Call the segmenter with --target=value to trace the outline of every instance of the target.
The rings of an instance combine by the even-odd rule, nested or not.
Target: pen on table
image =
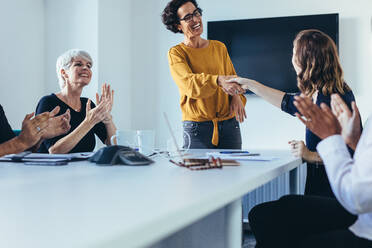
[[[241,154],[239,153],[249,154],[249,152],[247,151],[221,151],[218,153],[223,154],[237,154],[235,153]]]
[[[241,154],[237,156],[260,156],[260,154],[258,153],[250,153],[248,154]]]
[[[180,165],[176,162],[170,159],[169,158],[169,162],[170,162],[178,166]]]
[[[234,152],[232,153],[225,152],[221,154],[231,154],[232,156],[236,155],[234,156],[260,156],[260,154],[258,153],[248,153],[250,152],[235,153]]]
[[[151,153],[153,154],[148,155],[148,157],[154,156],[155,155],[159,153],[155,152]]]

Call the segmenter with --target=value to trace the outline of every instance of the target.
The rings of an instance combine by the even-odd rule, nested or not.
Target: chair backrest
[[[13,130],[14,133],[17,137],[21,132],[21,130]]]

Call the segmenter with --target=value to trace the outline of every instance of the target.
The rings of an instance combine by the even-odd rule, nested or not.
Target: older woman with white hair
[[[89,152],[94,150],[95,146],[95,135],[97,135],[104,144],[110,145],[110,138],[116,133],[116,128],[112,120],[111,111],[113,103],[113,97],[114,91],[110,89],[110,85],[103,84],[101,97],[96,93],[96,100],[97,106],[89,99],[81,96],[84,87],[90,83],[92,75],[92,59],[86,51],[76,49],[72,49],[65,52],[57,59],[56,68],[61,91],[55,94],[44,96],[37,105],[36,114],[51,110],[57,106],[61,107],[61,114],[68,110],[71,115],[71,128],[69,132],[63,135],[50,139],[45,140],[39,148],[39,152],[60,153]]]

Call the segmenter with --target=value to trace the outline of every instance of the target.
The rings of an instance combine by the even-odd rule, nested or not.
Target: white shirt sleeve
[[[326,138],[318,144],[317,149],[320,155],[323,160],[332,189],[339,202],[350,212],[354,214],[360,214],[370,212],[372,212],[372,135],[367,132],[371,129],[367,128],[368,130],[365,129],[359,142],[353,159],[350,155],[343,139],[340,135],[336,135]]]

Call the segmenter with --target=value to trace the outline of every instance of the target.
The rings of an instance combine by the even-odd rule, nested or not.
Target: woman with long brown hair
[[[324,103],[330,105],[330,97],[332,93],[339,93],[351,110],[351,102],[355,101],[354,96],[350,88],[345,82],[343,78],[343,72],[340,63],[335,43],[328,35],[318,30],[304,30],[298,33],[293,43],[293,50],[292,63],[297,75],[297,86],[301,92],[295,95],[286,93],[266,86],[254,80],[243,78],[236,78],[229,80],[239,83],[244,88],[248,89],[257,95],[291,115],[295,115],[298,111],[294,104],[294,96],[302,93],[314,100],[312,101],[318,105]],[[306,195],[330,196],[334,197],[321,159],[316,151],[316,147],[320,140],[317,136],[308,129],[306,129],[306,144],[302,141],[293,140],[289,141],[293,154],[300,157],[307,162],[307,176],[305,190]]]
[[[285,196],[276,201],[267,202],[257,205],[249,212],[248,219],[257,242],[256,248],[293,247],[306,247],[306,239],[308,235],[320,233],[325,230],[335,230],[347,228],[356,220],[356,216],[346,211],[334,196],[322,160],[316,151],[316,147],[321,139],[306,128],[306,145],[301,141],[290,141],[293,153],[303,158],[307,163],[307,175],[305,191],[305,195],[291,195]],[[340,64],[336,46],[332,39],[324,33],[318,30],[302,30],[296,37],[293,43],[293,50],[292,63],[297,75],[297,82],[299,90],[313,101],[318,106],[322,103],[330,106],[331,94],[338,93],[351,110],[351,103],[355,101],[353,93],[343,78],[343,72]],[[234,80],[279,108],[288,113],[294,115],[299,112],[295,105],[295,96],[266,86],[254,80],[239,78]],[[338,243],[333,247],[340,247],[340,243],[346,243],[342,234]],[[350,148],[348,152],[354,152]]]

